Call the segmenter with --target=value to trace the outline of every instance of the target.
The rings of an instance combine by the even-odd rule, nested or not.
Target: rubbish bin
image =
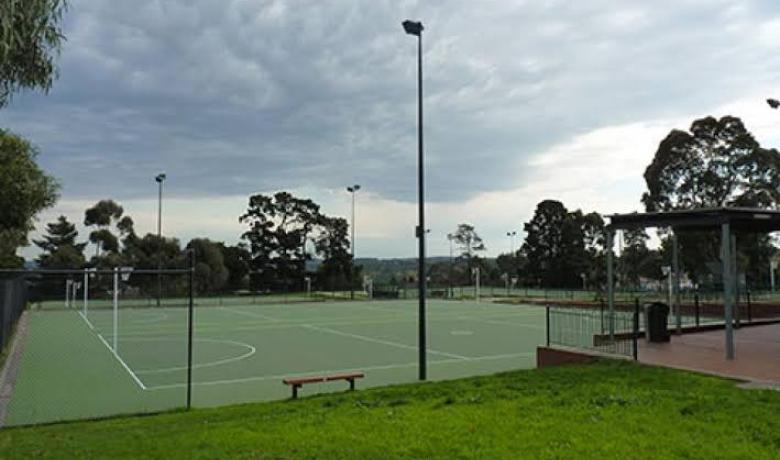
[[[649,342],[670,342],[670,334],[667,325],[668,317],[670,310],[668,305],[660,302],[653,302],[644,306],[645,314],[645,329],[646,337]]]

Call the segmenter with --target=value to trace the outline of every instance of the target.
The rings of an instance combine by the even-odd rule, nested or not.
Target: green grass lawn
[[[780,392],[768,390],[742,390],[730,381],[666,369],[647,367],[625,362],[604,362],[591,365],[520,371],[435,383],[411,384],[315,396],[299,400],[259,403],[148,416],[0,430],[0,455],[4,458],[347,458],[580,458],[619,459],[715,458],[780,459]]]

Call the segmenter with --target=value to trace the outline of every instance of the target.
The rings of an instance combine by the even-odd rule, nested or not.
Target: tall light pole
[[[359,184],[355,184],[355,185],[347,187],[347,191],[352,194],[351,221],[351,249],[352,259],[350,275],[350,298],[354,300],[354,278],[355,270],[354,272],[355,254],[355,195],[357,191],[361,188]]]
[[[154,178],[158,184],[158,216],[157,225],[158,247],[158,282],[157,303],[157,307],[160,307],[161,303],[162,283],[162,275],[161,271],[162,267],[162,252],[163,248],[161,232],[162,206],[162,193],[163,183],[166,178],[166,173],[160,173]]]
[[[418,209],[419,215],[416,233],[419,245],[418,287],[419,309],[419,335],[418,339],[419,353],[419,380],[426,380],[427,376],[426,343],[426,315],[425,308],[426,298],[425,253],[424,194],[423,132],[423,90],[422,79],[423,75],[422,62],[422,36],[423,26],[421,22],[406,20],[402,23],[405,33],[418,37],[418,171]]]

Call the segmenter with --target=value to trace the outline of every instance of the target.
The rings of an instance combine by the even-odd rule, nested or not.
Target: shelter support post
[[[734,360],[733,315],[733,291],[734,281],[732,277],[733,273],[732,267],[731,244],[731,231],[729,222],[726,221],[721,224],[721,253],[724,296],[725,338],[726,359],[730,360]]]
[[[680,291],[681,277],[679,259],[679,243],[677,233],[673,231],[672,240],[673,244],[672,265],[673,279],[672,292],[674,305],[673,306],[676,319],[676,332],[679,336],[682,332],[681,301],[681,295]]]
[[[737,246],[736,235],[732,234],[731,239],[731,246],[730,251],[731,261],[732,277],[734,288],[732,292],[733,302],[732,301],[735,327],[740,328],[740,312],[739,308],[740,290],[739,274],[737,260]]]

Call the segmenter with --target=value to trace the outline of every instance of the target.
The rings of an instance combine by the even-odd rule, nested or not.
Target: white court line
[[[150,318],[132,318],[137,314],[141,314],[144,316],[148,316],[148,313],[144,312],[142,313],[131,313],[129,321],[134,324],[153,324],[160,323],[168,319],[168,315],[164,312],[157,312],[157,316],[153,316]]]
[[[142,390],[147,390],[147,387],[143,383],[136,375],[133,371],[115,351],[111,349],[110,345],[106,341],[101,334],[97,334],[98,337],[103,343],[106,347],[116,358]]]
[[[82,317],[89,327],[90,329],[94,331],[94,329],[95,329],[93,325],[89,320],[83,313],[84,312],[79,311],[78,314]]]
[[[293,373],[265,376],[245,377],[245,378],[222,380],[199,382],[193,382],[192,386],[208,386],[239,383],[256,381],[277,380],[294,377],[301,377],[310,375],[329,374],[363,371],[381,370],[412,367],[418,366],[419,362],[409,362],[411,363],[385,365],[343,369],[335,369],[312,371],[301,373]],[[464,359],[457,358],[453,359],[445,359],[434,361],[428,361],[429,365],[460,363],[467,361],[479,362],[482,361],[506,359],[520,357],[535,356],[534,352],[494,355],[468,358]],[[185,383],[154,386],[146,389],[150,390],[159,390],[186,387]]]
[[[268,330],[288,328],[295,328],[312,322],[304,319],[282,319],[269,317],[261,318],[258,315],[257,319],[266,319],[275,322],[271,325],[267,322],[253,322],[243,323],[239,326],[229,326],[224,323],[207,321],[196,324],[199,333],[215,332],[234,331],[247,331]],[[341,318],[340,320],[329,320],[325,319],[317,324],[332,326],[351,325],[386,324],[417,322],[418,318],[402,314],[362,321],[358,319]],[[464,315],[453,312],[449,314],[429,314],[428,318],[431,322],[451,320],[478,320],[482,318],[518,318],[529,317],[533,318],[537,316],[519,312],[509,312],[486,315],[481,314]],[[126,327],[124,335],[136,335],[141,336],[158,334],[167,329],[178,329],[182,326],[176,324],[166,324],[151,332],[147,328],[133,330]],[[231,313],[253,315],[253,313],[227,310]],[[514,325],[521,325],[521,323],[510,323]]]
[[[250,312],[246,312],[239,310],[235,310],[231,308],[225,307],[224,306],[219,308],[231,313],[243,315],[257,319],[263,319],[274,322],[279,322],[283,320],[275,318],[262,314]]]
[[[256,349],[254,346],[241,342],[229,340],[209,339],[192,339],[195,343],[199,342],[222,343],[233,344],[247,348],[249,351],[241,355],[220,360],[193,365],[191,369],[196,369],[216,366],[242,360],[248,358],[256,353]],[[188,369],[188,366],[177,366],[179,367],[160,368],[156,369],[140,370],[136,371],[136,374],[148,374],[168,372]],[[180,339],[152,338],[142,339],[144,338],[126,338],[125,341],[144,341],[148,342],[161,341],[180,341]]]
[[[349,333],[344,332],[324,327],[311,325],[312,324],[305,324],[300,326],[309,329],[343,336],[380,344],[392,346],[399,348],[416,350],[420,349],[416,346],[413,346],[390,341],[383,340],[357,334]],[[429,349],[426,351],[432,354],[436,354],[462,360],[467,360],[471,358],[465,356]]]
[[[545,330],[545,327],[514,322],[508,321],[500,321],[487,319],[469,318],[461,317],[462,320],[471,321],[489,324],[494,324],[528,329],[541,330]]]

